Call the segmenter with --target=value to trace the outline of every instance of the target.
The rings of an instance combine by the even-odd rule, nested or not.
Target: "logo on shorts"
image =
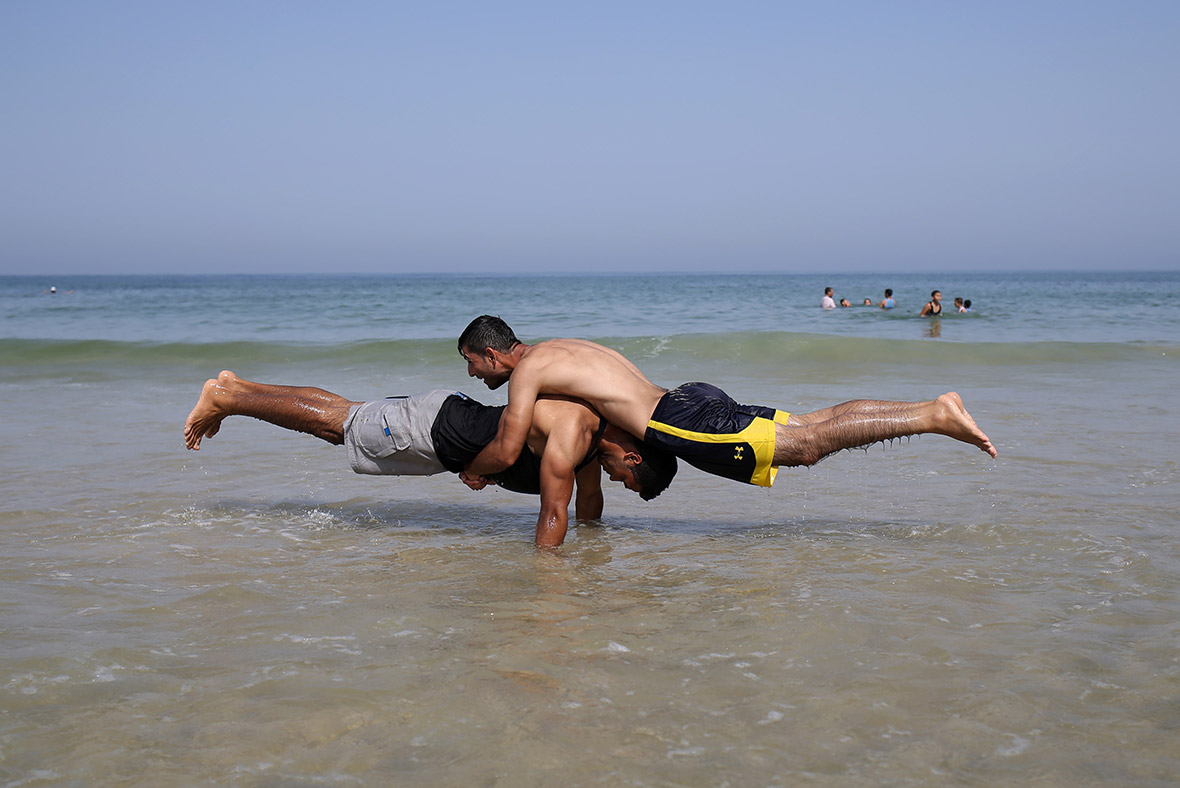
[[[739,461],[743,459],[744,450],[744,446],[740,445],[735,446],[734,460]]]

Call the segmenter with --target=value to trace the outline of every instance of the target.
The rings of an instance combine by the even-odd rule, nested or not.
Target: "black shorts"
[[[786,424],[790,414],[768,407],[739,404],[717,387],[697,382],[685,384],[666,393],[657,405],[645,432],[644,442],[672,453],[700,470],[742,482],[768,487],[774,483],[778,468],[773,464],[776,424]]]
[[[504,406],[487,406],[460,393],[446,397],[439,410],[430,431],[434,449],[439,461],[445,469],[455,473],[462,471],[496,436]],[[505,471],[491,476],[497,485],[511,491],[532,494],[540,494],[540,460],[525,444],[516,463]]]

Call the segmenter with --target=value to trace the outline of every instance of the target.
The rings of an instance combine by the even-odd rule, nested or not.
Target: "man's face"
[[[497,363],[490,352],[480,354],[469,348],[465,348],[462,354],[467,363],[469,376],[482,380],[489,389],[495,390],[508,381],[510,373]]]
[[[941,301],[941,292],[936,291],[935,293],[934,291],[932,298],[936,303]]]
[[[626,488],[638,493],[642,491],[636,480],[631,466],[625,461],[623,452],[616,447],[608,448],[604,447],[598,457],[599,464],[608,475],[611,481],[623,483]]]

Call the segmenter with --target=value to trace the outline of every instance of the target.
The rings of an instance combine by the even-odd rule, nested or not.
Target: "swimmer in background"
[[[895,306],[895,302],[893,298],[893,290],[888,288],[884,292],[884,299],[879,304],[880,309],[893,309]]]
[[[931,300],[924,305],[920,314],[923,317],[940,315],[942,310],[941,299],[941,292],[935,289],[931,294]]]

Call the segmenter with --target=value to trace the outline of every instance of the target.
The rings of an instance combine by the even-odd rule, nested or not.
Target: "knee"
[[[818,463],[824,457],[817,452],[796,452],[788,455],[784,461],[778,464],[782,466],[791,467],[809,467]]]
[[[817,464],[825,455],[807,441],[788,441],[780,440],[776,442],[775,465],[790,467],[807,467]]]

